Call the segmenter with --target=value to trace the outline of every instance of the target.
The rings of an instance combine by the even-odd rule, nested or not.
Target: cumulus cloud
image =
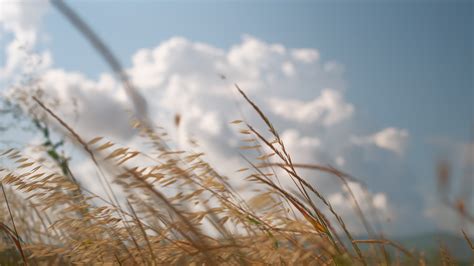
[[[2,0],[0,3],[0,39],[5,42],[8,34],[13,36],[6,47],[5,55],[5,61],[4,66],[0,68],[0,79],[5,79],[9,77],[16,71],[29,71],[24,68],[47,68],[51,63],[51,56],[48,51],[37,53],[33,50],[38,41],[38,34],[42,19],[48,9],[49,1],[45,0],[33,1],[10,1]]]
[[[391,128],[387,128],[373,135],[373,141],[378,147],[393,151],[398,154],[402,154],[404,150],[409,136],[408,131],[404,129]]]
[[[289,129],[282,132],[281,138],[291,156],[293,160],[303,163],[315,163],[315,155],[321,147],[321,140],[316,137],[302,136],[297,130],[293,129]]]
[[[356,137],[354,135],[351,139],[352,142],[357,145],[375,145],[375,146],[395,153],[401,156],[404,152],[408,141],[409,135],[408,131],[405,129],[400,129],[392,127],[389,127],[378,132],[372,135],[364,137]]]
[[[297,60],[306,63],[312,63],[318,60],[320,56],[318,51],[317,51],[313,49],[294,49],[292,52],[292,57]]]
[[[48,8],[49,4],[49,0],[27,1],[12,1],[2,0],[1,3],[2,8],[0,10],[0,24],[3,30],[9,32],[14,33],[16,38],[34,44],[37,37],[37,28]]]
[[[343,219],[348,222],[348,226],[352,229],[353,232],[364,233],[365,231],[361,224],[357,222],[353,219],[349,219],[351,214],[355,216],[354,211],[356,207],[356,204],[358,204],[365,216],[371,221],[378,220],[394,219],[394,214],[391,207],[388,202],[387,195],[383,193],[371,193],[360,184],[355,182],[348,182],[347,186],[344,186],[341,192],[337,192],[329,195],[328,200],[336,210],[343,214]]]
[[[181,37],[174,37],[154,47],[140,49],[132,57],[132,64],[127,70],[131,80],[146,98],[151,118],[156,125],[165,127],[179,148],[186,149],[191,147],[190,139],[197,140],[200,149],[207,154],[207,160],[225,174],[235,174],[235,170],[243,167],[245,163],[240,159],[236,150],[236,131],[228,122],[244,116],[252,123],[257,123],[256,116],[239,103],[242,99],[235,92],[234,83],[238,83],[245,91],[271,118],[281,133],[282,138],[295,162],[346,165],[351,160],[345,156],[354,144],[349,141],[349,123],[354,116],[355,107],[344,98],[346,84],[343,77],[344,67],[335,61],[323,62],[317,49],[287,47],[282,44],[265,42],[252,36],[245,35],[240,42],[227,49],[222,49],[206,43],[193,42]],[[52,58],[46,50],[37,57],[44,63],[37,85],[48,95],[56,98],[58,102],[55,111],[86,139],[98,136],[106,136],[128,145],[137,141],[136,132],[130,129],[129,122],[131,104],[120,83],[108,74],[102,74],[96,81],[81,74],[52,68]],[[4,31],[22,36],[31,43],[27,50],[32,51],[37,38],[39,21],[44,12],[36,13],[27,19],[28,10],[17,11],[13,8],[5,13],[0,20]],[[379,147],[401,153],[399,144],[409,135],[406,131],[388,131],[378,132],[370,137],[370,142]],[[11,46],[7,47],[8,61],[1,73],[4,77],[12,77],[23,60],[17,52],[18,41],[12,41]],[[335,202],[348,191],[338,192],[339,186],[322,178],[316,181]],[[388,200],[384,193],[374,194],[372,204],[380,211],[388,210]],[[172,125],[175,114],[180,116],[179,128]],[[343,129],[333,133],[334,127],[346,125]],[[312,173],[301,171],[306,176]],[[364,192],[360,192],[360,197],[365,197]],[[353,189],[357,191],[357,186],[352,184]]]
[[[223,158],[222,154],[231,156],[229,150],[237,145],[228,140],[236,138],[234,129],[227,122],[241,117],[240,111],[236,104],[241,98],[235,93],[234,82],[238,83],[250,96],[256,99],[266,98],[267,94],[278,96],[294,95],[293,87],[308,87],[300,93],[316,99],[315,107],[320,114],[315,119],[321,121],[322,125],[329,125],[342,121],[347,112],[352,112],[352,106],[344,102],[342,92],[344,85],[342,77],[332,73],[330,78],[319,59],[319,53],[313,49],[290,49],[280,44],[269,44],[250,36],[244,36],[241,43],[235,45],[226,51],[208,44],[193,42],[181,37],[174,37],[151,49],[141,49],[133,55],[132,66],[127,70],[132,80],[145,96],[155,123],[170,130],[178,144],[183,148],[189,147],[189,139],[193,138],[198,140],[209,154],[217,154],[216,158]],[[92,80],[79,73],[67,72],[60,69],[48,68],[43,71],[36,85],[48,95],[59,100],[58,113],[78,131],[88,137],[94,137],[99,135],[114,136],[126,143],[134,134],[129,128],[129,114],[126,110],[131,105],[119,83],[110,74],[102,74],[98,80]],[[298,140],[300,132],[283,125],[284,135],[299,154],[306,149],[307,159],[314,159],[315,149],[320,141],[314,132],[308,132]],[[180,127],[175,131],[171,118],[177,114],[181,115]],[[277,114],[276,119],[287,119]],[[320,81],[315,81],[314,77],[321,77]],[[261,108],[267,109],[265,101]],[[219,76],[224,74],[227,78],[223,79]]]
[[[45,99],[54,99],[59,100],[59,112],[62,117],[82,135],[86,138],[96,137],[98,134],[108,136],[116,136],[123,140],[132,137],[133,132],[130,125],[130,114],[126,109],[130,105],[119,83],[110,74],[102,74],[97,81],[88,79],[80,73],[68,72],[58,69],[50,69],[43,74],[36,85],[41,88],[46,94]]]
[[[140,50],[133,56],[132,65],[128,70],[131,78],[149,100],[152,115],[159,113],[171,118],[175,114],[180,114],[181,120],[177,135],[177,142],[185,147],[189,136],[195,137],[209,153],[229,155],[230,148],[238,146],[228,139],[235,139],[235,129],[230,127],[228,122],[241,117],[240,110],[235,105],[242,99],[235,93],[234,82],[239,84],[249,96],[259,101],[271,95],[276,98],[258,103],[268,114],[275,114],[272,118],[276,124],[281,125],[281,131],[298,154],[307,153],[306,160],[319,158],[315,143],[319,142],[316,130],[304,132],[291,128],[287,122],[306,123],[305,114],[311,120],[323,127],[331,126],[349,120],[355,108],[344,100],[345,83],[341,72],[333,68],[329,70],[319,58],[319,52],[314,49],[292,49],[280,44],[270,44],[246,34],[240,43],[233,45],[228,51],[203,43],[193,42],[181,37],[174,37],[153,48]],[[316,99],[307,103],[307,107],[292,112],[290,117],[286,117],[283,111],[275,107],[275,101],[287,101],[285,106],[304,101],[309,98]],[[291,142],[295,136],[301,137],[306,143]],[[166,120],[155,121],[160,124],[171,125]],[[208,148],[213,146],[217,151]],[[289,105],[288,109],[296,109]],[[252,119],[253,114],[246,118]],[[296,94],[294,88],[299,88]]]
[[[318,97],[311,101],[306,102],[298,100],[281,99],[275,98],[269,100],[269,104],[272,111],[276,114],[287,119],[292,120],[309,123],[318,122],[326,126],[330,126],[349,118],[354,111],[354,107],[350,104],[345,102],[340,92],[332,89],[324,89]]]

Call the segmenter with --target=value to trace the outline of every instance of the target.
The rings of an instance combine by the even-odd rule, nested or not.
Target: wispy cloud
[[[409,134],[406,129],[401,129],[390,127],[382,130],[371,135],[362,137],[352,136],[351,140],[354,144],[364,146],[370,146],[372,145],[395,153],[401,156],[404,152],[408,142]]]

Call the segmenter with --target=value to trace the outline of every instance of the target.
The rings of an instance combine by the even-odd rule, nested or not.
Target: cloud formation
[[[236,82],[271,118],[296,162],[338,165],[350,165],[352,158],[348,157],[357,145],[369,144],[379,149],[386,149],[401,155],[408,137],[408,131],[390,127],[368,137],[363,137],[358,141],[350,141],[352,122],[357,108],[345,99],[346,83],[344,79],[344,66],[334,61],[324,62],[316,49],[286,47],[282,44],[267,43],[253,36],[245,35],[240,42],[227,49],[222,49],[209,44],[190,41],[182,37],[175,37],[165,41],[155,47],[139,49],[132,57],[132,65],[126,70],[132,81],[146,98],[151,118],[156,125],[165,127],[179,148],[186,149],[191,147],[190,139],[198,140],[201,150],[207,154],[206,159],[225,174],[230,174],[245,165],[239,158],[236,149],[239,145],[236,130],[228,122],[243,116],[253,124],[259,124],[255,114],[244,103],[233,87]],[[52,59],[47,50],[39,54],[44,63],[37,84],[48,95],[58,99],[57,113],[86,139],[98,136],[107,136],[126,144],[136,142],[135,133],[129,125],[131,103],[120,84],[109,74],[102,74],[96,81],[81,74],[51,67]],[[27,38],[33,43],[29,50],[33,49],[37,35],[28,33],[41,17],[41,12],[27,19],[28,10],[18,12],[13,9],[4,14],[0,22],[5,30]],[[23,64],[13,45],[7,49],[7,64],[2,70],[0,78],[12,77],[17,67]],[[340,187],[328,178],[319,178],[313,181],[337,202]],[[384,193],[375,193],[373,204],[381,211],[388,212],[389,200]],[[175,115],[180,115],[179,127],[172,126]],[[304,176],[315,177],[314,172],[300,171]],[[33,28],[32,32],[37,32],[37,28]]]
[[[14,33],[16,38],[34,44],[36,41],[38,30],[38,25],[40,25],[43,17],[49,6],[49,1],[45,0],[41,0],[32,2],[20,1],[10,1],[2,0],[1,3],[2,7],[0,10],[0,24],[3,31]]]
[[[370,146],[371,145],[393,152],[401,156],[404,152],[408,142],[409,134],[406,129],[400,129],[392,127],[384,129],[369,136],[362,137],[358,137],[352,136],[351,140],[354,144],[363,146],[366,145]]]
[[[356,215],[357,204],[369,220],[370,221],[380,221],[394,218],[391,205],[389,206],[386,194],[382,193],[371,193],[360,184],[353,182],[348,182],[347,186],[343,187],[341,192],[337,192],[329,195],[328,200],[338,212],[343,214],[343,220],[347,222],[347,226],[351,229],[352,232],[362,234],[366,233],[359,220],[352,217]]]
[[[35,53],[34,49],[38,41],[39,29],[43,17],[46,13],[49,7],[49,1],[45,0],[31,1],[8,1],[2,0],[0,3],[0,39],[5,42],[8,36],[12,36],[6,48],[6,54],[4,66],[0,67],[0,79],[5,79],[10,78],[17,71],[28,71],[30,67],[39,68],[47,68],[51,63],[51,56],[49,52],[45,51],[41,53]]]
[[[324,89],[318,97],[313,100],[307,102],[296,100],[292,100],[273,98],[269,100],[269,103],[271,111],[280,116],[287,119],[305,123],[311,123],[318,122],[326,126],[330,126],[349,118],[354,111],[354,107],[350,104],[345,102],[340,92],[332,89]]]
[[[181,37],[172,38],[151,49],[141,49],[133,55],[132,66],[127,70],[131,79],[142,92],[148,102],[150,113],[155,124],[165,127],[181,149],[191,148],[190,139],[198,140],[201,150],[207,154],[207,159],[225,174],[231,174],[245,165],[239,158],[237,151],[237,131],[228,122],[244,115],[251,123],[259,124],[256,116],[235,92],[234,82],[238,83],[271,117],[280,131],[284,142],[296,162],[341,165],[345,163],[344,153],[352,147],[350,141],[342,142],[337,138],[349,139],[350,131],[340,130],[333,135],[334,126],[346,123],[352,119],[356,108],[344,99],[345,84],[340,65],[334,62],[326,63],[320,61],[319,52],[313,49],[291,49],[279,44],[269,44],[250,36],[244,36],[241,43],[235,45],[227,51],[207,44],[193,42]],[[91,80],[81,74],[50,68],[42,73],[37,84],[51,97],[58,99],[57,112],[81,134],[86,138],[101,136],[113,137],[125,144],[136,140],[129,124],[130,112],[130,102],[119,83],[110,74],[102,74],[98,80]],[[407,132],[389,129],[373,135],[369,139],[378,147],[398,152],[398,147]],[[339,191],[339,186],[327,177],[314,181],[328,193]],[[179,128],[174,128],[172,119],[178,113],[180,117]],[[384,195],[377,203],[380,208],[385,208],[387,199]],[[308,171],[301,171],[305,175],[314,176]]]

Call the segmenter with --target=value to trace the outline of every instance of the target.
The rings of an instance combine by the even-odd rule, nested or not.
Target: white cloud
[[[218,136],[221,131],[221,121],[219,118],[218,114],[215,112],[209,112],[207,113],[202,115],[202,118],[200,124],[200,129],[201,129],[206,132],[212,136]]]
[[[342,167],[344,166],[346,162],[344,158],[345,157],[339,156],[336,157],[336,162],[337,166]]]
[[[4,79],[10,76],[16,71],[29,71],[24,68],[37,68],[41,69],[51,65],[51,57],[48,52],[38,53],[33,52],[38,40],[39,27],[42,19],[49,7],[49,1],[45,0],[31,1],[14,1],[0,0],[0,39],[5,42],[9,33],[13,36],[6,47],[5,65],[0,70],[0,79]]]
[[[365,216],[369,221],[374,222],[374,219],[381,220],[393,219],[394,215],[392,208],[388,203],[387,195],[383,193],[371,193],[361,185],[355,182],[348,182],[347,186],[343,187],[342,192],[337,192],[329,195],[328,199],[335,209],[337,211],[342,214],[343,220],[347,222],[347,226],[354,232],[359,233],[366,233],[365,230],[359,222],[359,219],[355,219],[356,215],[355,210],[357,203]]]
[[[166,127],[181,148],[189,148],[189,138],[197,139],[208,160],[225,174],[235,174],[233,170],[245,167],[235,149],[239,146],[235,132],[228,122],[241,117],[242,112],[252,123],[256,122],[254,114],[245,109],[240,113],[236,105],[242,98],[234,93],[234,82],[238,83],[253,100],[269,115],[279,131],[295,162],[338,165],[350,171],[354,165],[361,162],[357,157],[366,158],[354,146],[373,146],[402,156],[405,151],[409,137],[408,130],[389,127],[368,136],[351,136],[354,128],[355,108],[345,97],[344,66],[334,61],[322,61],[319,51],[312,49],[296,49],[280,44],[272,44],[247,35],[240,42],[227,49],[218,48],[210,44],[194,42],[181,37],[175,37],[165,41],[155,47],[141,49],[133,55],[132,65],[127,70],[132,80],[146,97],[152,118],[157,125]],[[60,102],[55,111],[86,139],[102,135],[119,140],[126,146],[139,140],[130,128],[128,119],[130,115],[126,110],[132,105],[120,85],[111,75],[103,74],[95,81],[81,74],[51,68],[53,59],[48,51],[34,51],[40,40],[40,29],[41,21],[49,6],[48,0],[24,1],[14,1],[0,0],[0,40],[5,43],[5,63],[0,70],[0,79],[14,79],[15,74],[41,69],[40,86],[50,95],[58,98]],[[318,187],[330,196],[332,202],[346,214],[354,212],[347,207],[347,190],[335,192],[337,188],[333,183],[322,181],[318,173],[297,170],[308,178],[318,175],[312,182],[319,182]],[[463,165],[474,165],[474,143],[458,143],[453,161],[463,162]],[[392,215],[390,206],[395,194],[371,193],[371,203],[379,213]],[[443,223],[443,228],[449,228],[451,214],[445,210],[439,211],[433,201],[427,201],[426,216]],[[359,200],[365,198],[365,192],[355,183],[351,185]],[[174,128],[172,120],[175,114],[180,114],[181,122],[178,129]],[[218,74],[224,74],[228,79],[221,79]],[[81,164],[77,167],[84,170],[86,165]]]
[[[345,102],[343,98],[344,81],[340,74],[328,73],[324,70],[324,62],[319,62],[319,52],[313,49],[291,49],[279,44],[269,44],[248,35],[243,38],[241,43],[234,45],[228,50],[223,50],[207,44],[193,42],[181,37],[174,37],[153,48],[139,50],[133,57],[133,64],[128,70],[131,78],[149,100],[151,114],[164,114],[168,119],[180,113],[181,121],[177,139],[181,146],[186,147],[189,136],[198,139],[204,149],[214,147],[207,152],[217,154],[221,158],[220,154],[236,154],[230,152],[229,139],[236,138],[235,129],[229,126],[228,122],[242,117],[236,103],[242,100],[240,96],[235,94],[234,82],[244,89],[249,96],[258,101],[272,95],[279,99],[287,99],[291,102],[314,97],[315,101],[309,104],[310,120],[319,121],[324,127],[343,122],[351,117],[354,107],[350,104]],[[316,138],[317,131],[307,132],[292,131],[285,121],[288,118],[278,112],[276,118],[282,126],[281,132],[289,133],[285,136],[291,141],[290,133],[303,135],[302,140],[306,143],[294,143],[298,148],[294,150],[299,153],[304,149],[316,154],[316,143],[322,142]],[[161,125],[171,125],[170,121],[154,120]],[[306,122],[301,113],[309,111],[303,111],[296,115],[301,122]],[[259,105],[269,114],[268,107],[264,104]],[[317,156],[306,156],[307,161],[317,158]],[[297,96],[294,92],[294,88],[300,88]],[[220,79],[219,74],[225,75],[226,79]],[[255,121],[255,117],[252,113],[250,120]]]
[[[47,10],[49,5],[48,0],[24,1],[14,1],[2,0],[0,3],[2,8],[0,10],[0,25],[4,31],[14,33],[16,38],[34,45],[35,41],[36,42],[38,26]]]
[[[339,207],[351,208],[355,205],[355,201],[363,207],[363,210],[367,210],[372,206],[378,210],[384,211],[388,211],[387,198],[385,194],[381,193],[372,194],[361,186],[359,183],[349,181],[347,185],[343,187],[343,191],[341,192],[335,193],[329,196],[329,201],[335,205]],[[354,197],[350,196],[351,191]],[[350,199],[344,199],[348,197]]]
[[[288,129],[281,134],[281,138],[285,146],[292,158],[295,162],[308,163],[315,163],[315,155],[321,147],[321,141],[316,137],[301,136],[301,135],[297,130],[293,129]]]
[[[299,61],[306,63],[312,63],[318,60],[320,56],[318,51],[313,49],[294,49],[293,48],[292,53],[293,58]]]
[[[269,99],[269,104],[272,112],[280,116],[290,120],[294,120],[303,123],[310,123],[317,122],[321,123],[325,126],[331,126],[349,118],[354,113],[354,107],[350,104],[345,102],[341,93],[332,89],[324,89],[318,97],[311,101],[303,101],[291,99],[285,99],[273,98]]]
[[[108,74],[102,74],[97,81],[88,79],[80,73],[74,72],[66,72],[60,69],[49,69],[42,74],[40,79],[30,87],[18,88],[14,88],[8,92],[8,97],[13,99],[26,96],[31,96],[29,91],[39,87],[44,95],[42,98],[48,106],[52,107],[57,114],[77,132],[86,139],[101,136],[109,136],[114,138],[123,140],[132,137],[133,131],[130,125],[130,112],[126,111],[129,104],[123,91],[120,86],[112,76]]]
[[[286,76],[291,77],[295,75],[295,69],[294,65],[290,62],[284,62],[282,65],[282,70],[283,72]]]
[[[351,139],[352,142],[357,145],[374,145],[382,149],[386,149],[399,155],[403,154],[407,145],[409,134],[406,129],[400,129],[392,127],[389,127],[378,132],[372,135],[364,137],[357,137],[353,136]]]
[[[244,163],[239,158],[237,147],[242,146],[229,140],[237,139],[236,130],[228,122],[241,117],[241,112],[235,103],[242,102],[242,98],[235,93],[234,82],[236,82],[255,100],[265,99],[267,94],[287,99],[289,95],[294,95],[294,88],[299,86],[302,97],[316,98],[314,103],[319,114],[311,119],[316,119],[324,126],[340,123],[349,119],[353,107],[343,100],[343,83],[341,75],[329,77],[323,69],[323,63],[315,59],[311,49],[301,50],[295,59],[295,51],[278,44],[269,44],[250,36],[245,36],[241,43],[235,45],[226,51],[207,44],[193,42],[181,37],[174,37],[151,49],[140,49],[133,57],[133,65],[127,70],[132,80],[141,91],[147,100],[150,113],[155,124],[166,128],[179,149],[191,149],[190,139],[197,140],[200,145],[199,149],[208,154],[207,159],[225,174],[234,174],[235,170],[243,167]],[[102,74],[98,80],[92,80],[79,73],[69,72],[59,69],[50,68],[44,70],[34,87],[40,87],[46,94],[46,99],[56,98],[59,104],[54,106],[54,111],[86,139],[98,136],[106,136],[127,145],[132,141],[134,134],[129,125],[131,102],[117,81],[110,74]],[[296,161],[310,163],[332,163],[336,158],[323,149],[318,130],[295,130],[286,121],[286,117],[277,114],[275,119],[279,126],[283,138]],[[258,121],[253,111],[249,111],[248,105],[243,105],[245,114],[252,124]],[[177,113],[181,116],[179,128],[174,127],[173,118]],[[284,65],[290,66],[287,70],[291,75],[285,76],[280,67]],[[302,62],[303,53],[314,59]],[[260,104],[266,113],[270,110],[265,104]],[[225,75],[227,79],[222,79],[219,74]],[[332,147],[323,147],[327,150]],[[335,89],[322,89],[327,87]]]
[[[324,71],[330,74],[337,74],[335,73],[341,74],[345,71],[344,66],[334,61],[329,61],[325,63],[323,67]]]
[[[239,157],[236,146],[241,146],[231,140],[236,139],[236,129],[228,123],[245,115],[251,124],[258,124],[255,113],[249,110],[248,105],[239,106],[243,99],[235,93],[234,82],[239,84],[251,98],[255,100],[266,113],[271,115],[294,162],[327,164],[345,166],[351,159],[346,157],[346,151],[351,148],[348,129],[327,133],[338,125],[343,125],[352,119],[356,108],[344,99],[345,83],[343,77],[343,66],[334,62],[321,62],[318,51],[311,49],[292,49],[279,44],[270,44],[251,36],[245,36],[241,42],[226,51],[208,44],[193,42],[181,37],[174,37],[153,48],[140,49],[132,56],[132,65],[127,71],[131,79],[147,100],[150,115],[155,124],[166,128],[172,138],[180,149],[191,149],[190,138],[197,140],[200,145],[198,149],[206,153],[206,159],[222,173],[229,175],[246,165]],[[37,84],[49,95],[58,98],[59,102],[54,111],[86,139],[98,136],[105,136],[115,139],[128,146],[138,140],[130,128],[128,119],[130,115],[126,110],[131,108],[131,103],[120,84],[110,74],[103,74],[96,81],[79,74],[57,69],[49,68],[44,70]],[[338,189],[332,179],[322,177],[313,180],[329,195]],[[382,135],[373,136],[375,145],[391,148],[389,141],[394,138]],[[378,209],[384,209],[388,204],[384,194],[376,194],[374,204]],[[174,128],[173,119],[177,113],[181,117],[179,127]],[[300,171],[304,176],[313,177],[315,172]],[[333,194],[333,200],[339,196]],[[222,79],[221,74],[227,78]]]

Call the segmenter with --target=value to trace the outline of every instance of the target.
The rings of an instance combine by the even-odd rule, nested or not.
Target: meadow
[[[406,247],[377,230],[360,204],[371,204],[358,201],[348,182],[359,182],[356,178],[331,166],[314,164],[300,164],[293,161],[278,131],[267,116],[239,85],[234,88],[260,121],[260,126],[251,125],[245,118],[229,121],[240,135],[242,158],[248,163],[246,168],[236,169],[236,174],[245,176],[236,188],[235,177],[222,175],[205,160],[205,154],[191,150],[175,150],[167,138],[167,132],[155,126],[146,115],[135,114],[130,122],[149,149],[139,150],[114,143],[105,135],[86,140],[66,122],[39,90],[22,94],[12,103],[22,115],[18,119],[28,120],[45,141],[39,146],[41,158],[33,158],[21,150],[11,148],[0,151],[0,177],[2,190],[0,200],[0,265],[250,265],[454,265],[458,263],[445,246],[440,245],[434,254],[426,254],[421,250]],[[352,233],[345,221],[319,189],[300,173],[302,168],[330,176],[339,182],[348,192],[347,204],[353,209],[366,232],[365,237]],[[53,1],[57,9],[90,41],[121,81],[131,96],[136,90],[118,61],[97,35],[68,7],[61,1]],[[81,185],[81,177],[71,170],[70,159],[63,150],[64,142],[57,138],[58,127],[68,142],[94,165],[97,182],[105,194],[99,195]],[[473,217],[460,201],[451,205],[469,221]],[[446,165],[440,164],[438,171],[440,182],[447,182],[450,176]],[[463,244],[474,253],[474,245],[471,238],[463,230]],[[180,118],[177,114],[174,125],[179,128]],[[281,184],[290,181],[291,189]]]

